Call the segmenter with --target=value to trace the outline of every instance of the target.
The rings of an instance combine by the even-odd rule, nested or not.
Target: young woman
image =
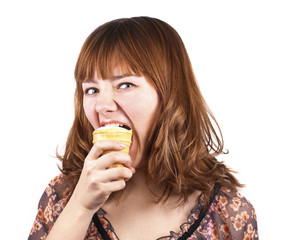
[[[146,17],[112,20],[97,28],[86,40],[81,50],[75,69],[76,86],[75,99],[75,119],[68,137],[64,155],[59,157],[62,162],[62,173],[51,181],[40,200],[38,213],[29,237],[30,240],[43,239],[55,240],[62,239],[119,239],[123,240],[158,239],[258,239],[256,216],[253,206],[237,190],[242,186],[227,167],[215,158],[224,152],[221,134],[217,133],[218,126],[199,90],[188,55],[182,41],[176,31],[162,20]],[[133,130],[132,143],[128,154],[117,151],[124,148],[124,143],[105,140],[92,144],[92,132],[98,128],[110,124],[122,125]],[[109,168],[113,163],[121,163],[124,167]],[[105,150],[116,150],[107,154],[101,155]]]

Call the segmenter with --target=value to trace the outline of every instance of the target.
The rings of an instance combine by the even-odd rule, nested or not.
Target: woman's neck
[[[122,197],[126,198],[133,195],[136,198],[141,198],[148,201],[153,201],[155,198],[154,194],[158,194],[158,187],[154,187],[154,189],[149,188],[146,178],[145,171],[141,168],[136,170],[136,172],[133,176],[127,183],[127,185],[123,192],[123,196]]]
[[[164,187],[161,186],[147,180],[145,171],[141,168],[139,168],[130,180],[126,183],[126,187],[122,192],[121,198],[113,198],[111,203],[116,204],[116,205],[120,202],[126,201],[135,203],[139,203],[143,205],[152,205],[150,204],[156,205],[157,201],[162,195],[164,191]],[[167,199],[166,204],[168,206],[176,207],[180,205],[180,199],[182,199],[182,195],[172,193],[170,197]],[[163,206],[165,202],[161,201],[159,205]]]
[[[134,175],[127,183],[126,187],[123,191],[121,197],[117,198],[112,198],[109,202],[108,200],[102,208],[108,213],[116,213],[119,209],[120,213],[125,209],[128,214],[131,211],[132,215],[136,209],[151,210],[166,213],[173,211],[181,212],[185,211],[187,215],[193,207],[197,204],[199,195],[202,193],[197,191],[190,195],[187,202],[181,203],[182,196],[179,194],[171,194],[169,198],[165,202],[161,200],[162,201],[156,202],[162,195],[164,188],[160,187],[156,185],[147,186],[151,183],[147,183],[145,173],[139,168]]]

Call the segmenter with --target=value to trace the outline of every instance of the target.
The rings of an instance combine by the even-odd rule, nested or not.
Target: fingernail
[[[136,171],[135,168],[131,167],[130,168],[133,174],[135,174]]]
[[[120,142],[120,144],[119,144],[121,148],[126,148],[126,145],[124,143]]]

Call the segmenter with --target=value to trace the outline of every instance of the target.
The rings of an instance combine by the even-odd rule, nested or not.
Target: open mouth
[[[126,125],[122,124],[114,123],[110,123],[112,124],[107,124],[103,126],[106,127],[119,127],[123,128],[127,130],[131,130],[131,128]]]

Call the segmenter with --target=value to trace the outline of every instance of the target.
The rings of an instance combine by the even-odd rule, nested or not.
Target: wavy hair
[[[223,186],[235,189],[242,186],[234,176],[232,171],[216,158],[219,154],[224,153],[222,133],[213,115],[209,109],[201,93],[193,72],[192,66],[185,47],[178,33],[168,24],[158,19],[147,17],[136,17],[113,20],[99,27],[91,33],[84,43],[78,58],[75,69],[76,88],[75,95],[75,118],[67,140],[64,156],[57,155],[62,162],[62,171],[65,175],[73,190],[80,176],[85,159],[92,146],[92,128],[85,115],[83,107],[83,98],[82,83],[85,79],[92,78],[96,72],[99,78],[106,79],[112,76],[115,68],[119,67],[125,72],[145,77],[157,90],[160,100],[160,108],[153,124],[144,152],[147,180],[164,187],[163,195],[159,196],[157,201],[166,200],[173,192],[181,194],[183,202],[196,190],[203,191],[207,200],[213,183],[218,183]]]

